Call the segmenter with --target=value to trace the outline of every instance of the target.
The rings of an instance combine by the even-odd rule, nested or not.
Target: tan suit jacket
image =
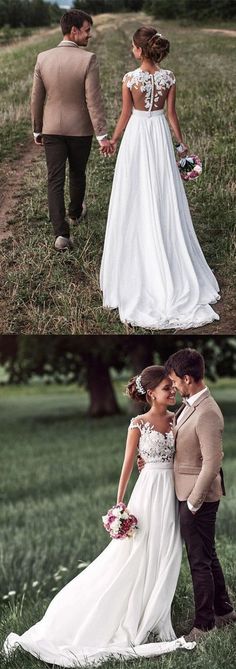
[[[38,56],[35,68],[31,101],[32,123],[34,132],[57,135],[72,136],[91,136],[94,132],[97,136],[107,134],[104,107],[101,93],[98,64],[95,54],[88,52],[72,42],[64,40],[57,47],[41,53]]]
[[[224,424],[223,417],[219,407],[207,389],[185,412],[181,420],[181,409],[176,413],[174,421],[174,431],[176,446],[176,450],[174,462],[174,468],[176,495],[180,501],[187,500],[195,507],[200,507],[204,501],[211,502],[219,500],[223,493],[222,489],[220,471],[223,454],[222,447],[222,436]]]

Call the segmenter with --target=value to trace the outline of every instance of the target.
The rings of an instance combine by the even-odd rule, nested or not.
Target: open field
[[[122,395],[124,384],[124,379],[115,385],[124,413],[114,418],[90,419],[86,417],[87,398],[85,393],[75,387],[52,386],[20,388],[0,388],[2,458],[0,494],[1,498],[1,522],[0,526],[1,570],[0,606],[1,611],[0,646],[9,631],[22,632],[40,618],[54,593],[73,577],[105,547],[109,540],[102,527],[101,516],[114,501],[122,458],[127,427],[132,409],[127,399]],[[221,502],[218,520],[217,546],[229,587],[236,603],[236,581],[235,562],[236,540],[236,467],[235,444],[236,419],[235,415],[236,381],[221,380],[211,388],[223,411],[226,420],[224,470],[228,496]],[[182,652],[156,659],[156,665],[161,669],[203,669],[234,669],[236,648],[235,629],[215,632],[190,655]],[[185,553],[173,609],[173,619],[177,634],[185,633],[191,625],[193,608],[191,584]],[[46,669],[46,665],[21,652],[8,661],[0,657],[0,669]],[[143,669],[153,669],[153,660],[138,660],[133,666]],[[124,667],[125,663],[106,662],[104,669]],[[138,474],[135,470],[129,491]],[[17,595],[6,597],[9,591],[15,591]]]
[[[34,146],[30,138],[29,99],[33,69],[37,52],[58,44],[61,35],[55,31],[51,34],[34,36],[32,41],[7,47],[0,51],[1,87],[0,120],[1,161],[0,168],[1,183],[0,230],[4,239],[0,247],[2,298],[0,328],[1,333],[56,334],[142,333],[148,331],[137,328],[127,330],[119,321],[117,312],[102,310],[98,279],[105,230],[107,210],[115,161],[101,158],[95,140],[88,169],[87,201],[89,210],[88,220],[73,232],[76,246],[70,253],[59,256],[53,249],[53,236],[47,213],[46,171],[43,150]],[[236,328],[235,303],[235,226],[233,214],[235,187],[233,176],[235,161],[233,138],[235,106],[234,95],[235,85],[233,64],[235,57],[235,37],[224,32],[206,32],[198,27],[181,26],[162,20],[158,28],[170,38],[172,49],[166,65],[176,73],[178,85],[178,113],[189,146],[204,159],[204,172],[198,182],[189,184],[187,190],[195,228],[207,260],[216,273],[222,289],[222,300],[216,307],[221,317],[221,321],[192,331],[196,333],[233,333]],[[129,46],[132,34],[138,25],[152,20],[143,14],[100,15],[95,19],[94,38],[90,48],[98,54],[110,131],[113,127],[120,109],[121,80],[124,72],[135,67]]]

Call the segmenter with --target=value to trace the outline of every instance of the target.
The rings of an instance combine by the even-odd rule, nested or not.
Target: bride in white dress
[[[153,366],[144,370],[140,376],[132,379],[128,386],[129,395],[149,402],[150,408],[148,412],[132,420],[128,432],[125,455],[118,490],[117,503],[123,500],[136,456],[139,452],[146,464],[139,476],[127,507],[138,518],[138,529],[133,537],[113,540],[91,565],[64,587],[51,602],[42,620],[20,636],[11,632],[4,645],[5,653],[9,654],[20,646],[41,660],[64,667],[85,666],[101,662],[109,657],[132,659],[136,657],[159,655],[181,648],[192,649],[196,643],[186,643],[184,637],[177,639],[171,623],[171,605],[177,583],[181,563],[182,545],[180,534],[177,502],[174,491],[173,470],[174,440],[171,427],[173,415],[166,407],[175,403],[175,396],[170,378],[165,378],[163,367]],[[146,643],[150,632],[157,634],[160,640],[156,643]]]
[[[100,276],[100,285],[103,292],[103,306],[112,309],[118,308],[121,322],[152,329],[183,329],[201,326],[219,318],[210,305],[219,299],[219,286],[202,252],[194,230],[183,184],[177,167],[170,130],[164,112],[166,103],[168,120],[184,157],[187,152],[183,140],[175,107],[176,86],[174,73],[158,66],[169,50],[169,42],[152,27],[142,27],[133,36],[133,55],[142,62],[139,68],[126,74],[123,80],[123,108],[112,138],[113,149],[125,128],[117,160],[110,202]]]

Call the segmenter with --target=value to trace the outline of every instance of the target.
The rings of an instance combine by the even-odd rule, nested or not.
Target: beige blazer
[[[223,454],[222,447],[222,436],[224,424],[223,417],[219,407],[207,389],[196,401],[196,402],[185,411],[182,420],[180,415],[181,409],[176,413],[174,421],[174,431],[176,446],[174,465],[175,486],[178,499],[182,501],[188,499],[196,507],[200,507],[204,501],[209,502],[219,500],[223,493],[222,489],[220,471]]]
[[[69,136],[90,136],[95,132],[96,136],[103,135],[107,132],[104,107],[101,93],[98,63],[95,55],[79,47],[74,43],[64,40],[57,47],[41,53],[38,56],[35,68],[31,101],[31,107],[33,131],[41,133]]]

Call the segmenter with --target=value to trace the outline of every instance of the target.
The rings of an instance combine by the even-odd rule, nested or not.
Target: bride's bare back
[[[123,82],[130,91],[132,98],[134,108],[143,111],[154,111],[163,109],[164,105],[170,89],[175,83],[175,75],[169,70],[159,68],[153,73],[137,68],[136,70],[126,73],[123,79]]]

